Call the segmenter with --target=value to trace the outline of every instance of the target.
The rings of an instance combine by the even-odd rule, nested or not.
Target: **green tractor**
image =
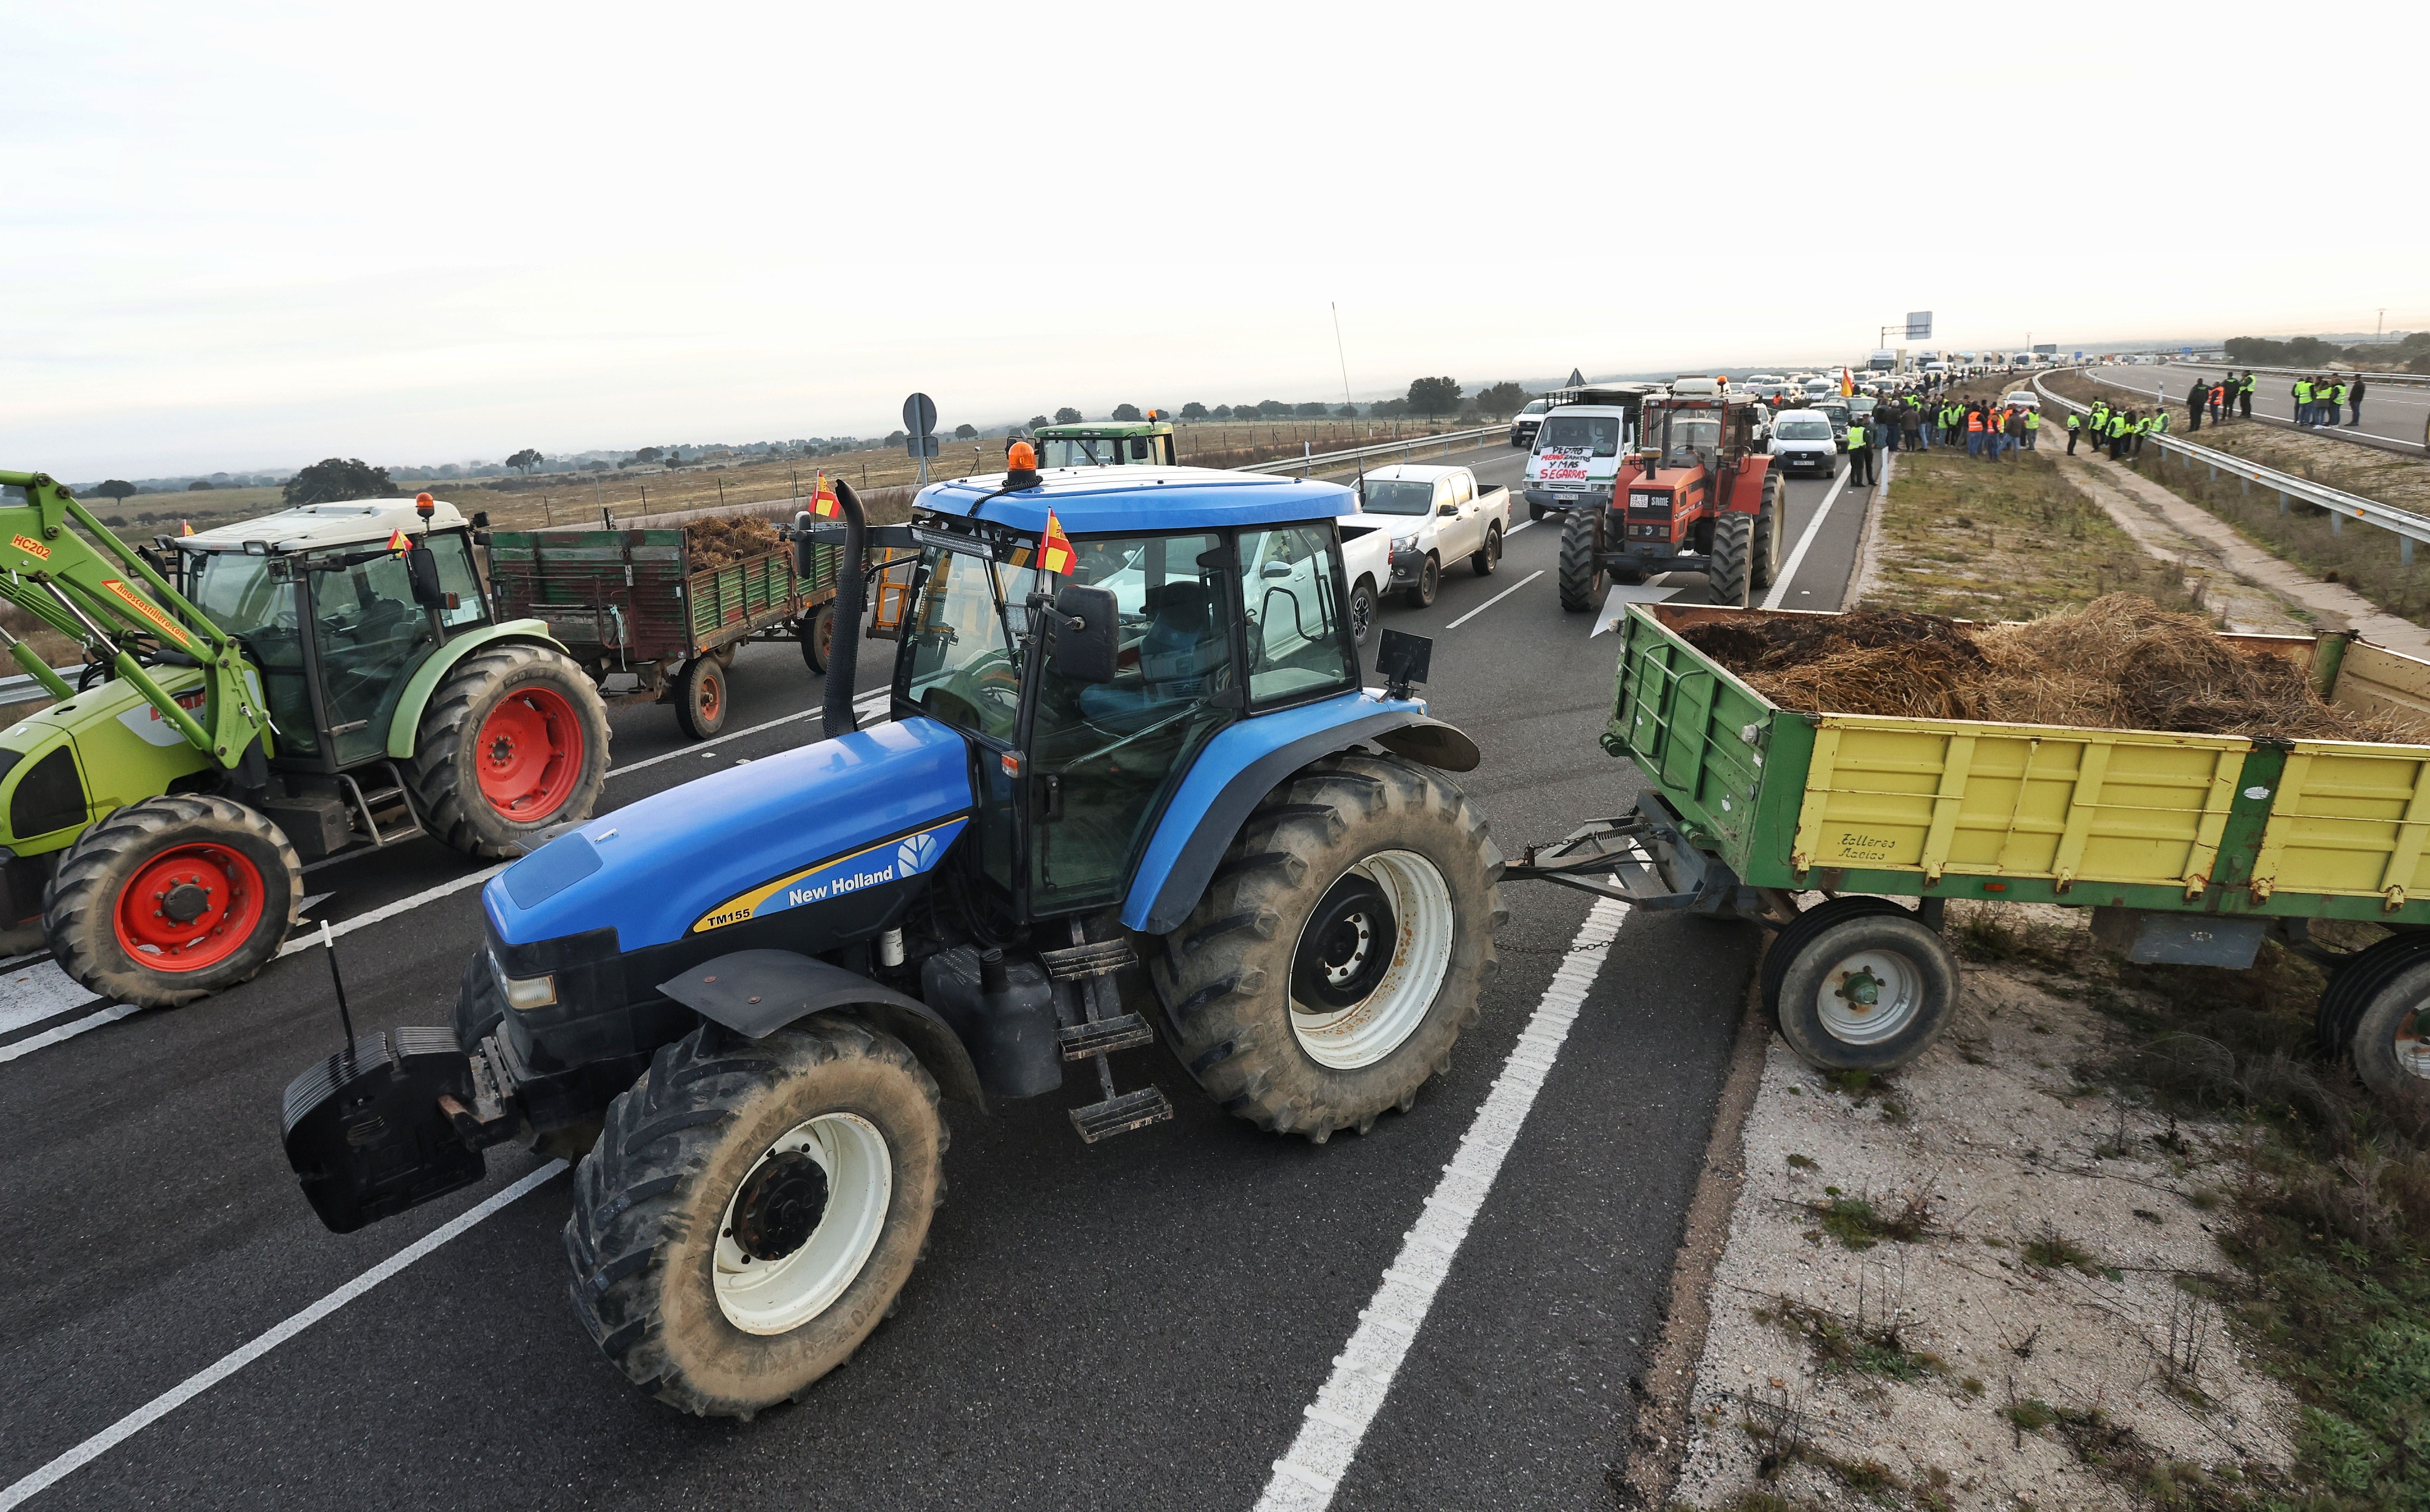
[[[58,702],[0,732],[0,926],[38,925],[62,971],[112,1002],[175,1006],[251,977],[275,955],[298,918],[307,866],[427,834],[474,857],[520,856],[556,826],[590,816],[608,771],[609,732],[595,687],[537,620],[492,621],[474,550],[474,523],[429,496],[311,505],[137,549],[126,545],[47,474],[0,472],[0,597],[81,646],[85,668],[74,687],[2,628],[0,643]]]
[[[1102,466],[1169,466],[1178,464],[1174,426],[1152,413],[1150,419],[1133,422],[1085,423],[1041,426],[1034,433],[1038,467],[1044,469]]]

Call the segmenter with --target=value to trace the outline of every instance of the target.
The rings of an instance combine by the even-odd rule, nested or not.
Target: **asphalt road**
[[[2430,426],[2430,384],[2367,383],[2358,425],[2350,428],[2343,423],[2351,411],[2341,409],[2336,434],[2350,437],[2357,433],[2398,443],[2400,449],[2420,455],[2424,449],[2425,426]],[[2171,411],[2172,433],[2186,436],[2184,401],[2197,374],[2208,380],[2222,377],[2228,369],[2189,365],[2137,367],[2112,365],[2085,370],[2095,381],[2149,401],[2157,388]],[[2293,417],[2292,376],[2265,374],[2258,378],[2254,394],[2255,418],[2267,417],[2292,424]]]
[[[512,1147],[492,1152],[487,1184],[350,1237],[324,1232],[301,1199],[277,1146],[280,1089],[339,1039],[323,961],[310,950],[200,1005],[103,1021],[25,961],[0,974],[0,1120],[12,1135],[0,1180],[0,1512],[23,1501],[41,1508],[726,1507],[1253,1507],[1572,947],[1589,900],[1539,884],[1510,884],[1502,972],[1451,1066],[1406,1115],[1319,1147],[1266,1136],[1209,1106],[1160,1047],[1118,1060],[1124,1087],[1154,1078],[1174,1097],[1174,1121],[1090,1149],[1074,1138],[1062,1110],[1095,1094],[1079,1086],[984,1117],[951,1106],[950,1197],[896,1316],[804,1403],[744,1424],[684,1419],[636,1393],[587,1341],[564,1300],[562,1173],[467,1227],[459,1221],[540,1164]],[[1602,1505],[1695,1176],[1756,940],[1752,927],[1640,913],[1627,918],[1332,1504],[1342,1509]],[[1556,530],[1516,531],[1495,577],[1454,571],[1431,609],[1388,606],[1382,623],[1434,636],[1435,708],[1476,738],[1486,761],[1464,780],[1506,852],[1630,805],[1635,773],[1595,746],[1610,700],[1613,641],[1589,639],[1602,616],[1563,614],[1553,592]],[[324,916],[343,922],[406,903],[339,944],[358,1023],[445,1023],[459,965],[480,939],[475,887],[410,901],[472,874],[453,854],[420,842],[315,872]],[[610,807],[814,738],[820,687],[786,645],[737,659],[733,735],[704,750],[682,743],[665,708],[618,709]],[[1837,607],[1864,500],[1842,491],[1785,594],[1795,606]],[[1792,484],[1789,545],[1805,532],[1829,485]],[[447,1241],[364,1290],[358,1278],[428,1235]],[[1515,478],[1520,454],[1496,447],[1472,455],[1489,483]],[[292,1321],[354,1283],[360,1293],[297,1331]],[[1680,574],[1652,587],[1698,599],[1702,579]],[[238,1368],[194,1379],[250,1344]]]

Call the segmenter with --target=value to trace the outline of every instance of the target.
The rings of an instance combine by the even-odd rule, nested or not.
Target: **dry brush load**
[[[1684,638],[1778,706],[1803,711],[2297,739],[2430,743],[2430,725],[2394,716],[2360,713],[2332,705],[2313,691],[2305,663],[2271,648],[2224,638],[2200,615],[2171,612],[2136,594],[2110,594],[2079,608],[2025,623],[1980,625],[1899,610],[1862,607],[1833,617],[1785,616],[1707,623],[1688,628]]]
[[[778,549],[784,544],[771,523],[756,517],[717,517],[687,523],[684,527],[691,571],[717,570]]]

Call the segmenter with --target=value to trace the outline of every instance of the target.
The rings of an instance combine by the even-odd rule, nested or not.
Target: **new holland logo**
[[[912,834],[791,872],[735,897],[695,922],[691,930],[696,934],[797,907],[818,905],[920,874],[937,866],[968,821],[957,817]]]
[[[924,832],[907,838],[896,849],[897,869],[900,874],[910,875],[924,871],[935,859],[940,847],[933,832]]]

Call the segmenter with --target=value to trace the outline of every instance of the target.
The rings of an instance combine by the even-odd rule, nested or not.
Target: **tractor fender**
[[[1223,854],[1257,805],[1293,773],[1313,761],[1364,741],[1380,745],[1405,757],[1448,771],[1472,771],[1478,761],[1476,746],[1457,728],[1428,717],[1423,703],[1353,693],[1235,723],[1207,742],[1164,808],[1125,896],[1121,922],[1133,931],[1160,936],[1181,925],[1203,893]]]
[[[809,1017],[825,1014],[855,1019],[901,1039],[935,1079],[944,1096],[987,1111],[985,1097],[972,1055],[941,1017],[924,1004],[860,974],[805,955],[780,949],[750,949],[711,958],[657,986],[657,991],[726,1028],[755,1040]]]
[[[482,626],[453,637],[423,661],[408,680],[400,695],[388,733],[385,752],[390,757],[409,758],[416,755],[420,721],[436,688],[465,656],[487,645],[514,641],[539,643],[563,653],[565,647],[549,634],[544,619],[521,619]]]

